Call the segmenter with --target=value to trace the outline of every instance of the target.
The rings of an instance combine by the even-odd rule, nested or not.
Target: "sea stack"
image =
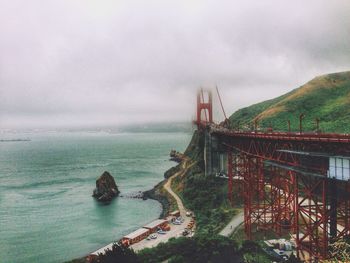
[[[96,181],[96,187],[93,192],[93,197],[97,198],[98,201],[104,202],[108,202],[112,200],[113,198],[118,196],[120,192],[117,186],[113,177],[109,172],[105,171]]]

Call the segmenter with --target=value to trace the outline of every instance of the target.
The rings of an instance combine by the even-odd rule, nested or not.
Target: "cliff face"
[[[350,116],[350,71],[344,72],[329,74],[317,77],[298,88],[284,95],[271,100],[265,101],[236,111],[230,118],[231,125],[235,128],[239,123],[240,128],[248,129],[252,127],[255,120],[257,120],[259,128],[263,130],[271,127],[277,131],[288,131],[288,120],[290,121],[291,131],[298,131],[300,114],[305,114],[303,125],[305,131],[315,131],[317,128],[315,119],[319,119],[319,129],[324,132],[350,133],[350,122],[348,121]]]
[[[113,198],[118,196],[120,192],[117,186],[113,177],[109,172],[105,171],[96,181],[96,187],[93,192],[93,197],[97,198],[98,201],[105,202],[111,201]]]
[[[198,166],[204,169],[204,133],[201,131],[195,130],[191,140],[185,151],[184,155],[188,157],[197,162]]]
[[[197,233],[212,235],[219,232],[224,226],[231,219],[234,214],[231,204],[227,201],[227,181],[219,179],[214,176],[206,176],[204,172],[204,146],[205,136],[203,132],[198,130],[194,132],[192,139],[187,148],[184,154],[191,159],[192,165],[183,176],[176,177],[172,182],[172,189],[180,195],[186,207],[195,213],[196,217]]]

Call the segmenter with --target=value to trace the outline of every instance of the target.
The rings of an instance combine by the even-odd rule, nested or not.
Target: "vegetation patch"
[[[193,166],[193,169],[190,169],[184,178],[183,184],[184,184],[182,195],[185,206],[194,211],[196,218],[197,231],[209,234],[217,233],[231,220],[236,211],[232,208],[227,199],[227,183],[225,180],[221,180],[212,176],[205,176],[201,169],[197,166]]]
[[[144,198],[148,198],[156,200],[160,202],[162,206],[162,213],[161,213],[159,218],[163,218],[167,216],[170,212],[178,209],[177,207],[177,203],[173,196],[168,193],[164,188],[163,186],[165,182],[166,181],[163,181],[158,184],[152,189],[144,192],[143,194]]]
[[[167,179],[176,173],[180,171],[181,167],[181,164],[179,164],[177,165],[173,167],[172,167],[164,173],[164,178]]]
[[[166,260],[170,263],[187,263],[194,262],[192,263],[215,262],[241,262],[241,256],[234,241],[228,238],[220,236],[197,235],[193,238],[184,238],[170,239],[169,242],[160,244],[155,248],[142,250],[138,255],[141,262],[149,263],[162,262]]]
[[[303,123],[304,131],[317,131],[316,119],[319,119],[319,131],[326,132],[350,133],[350,122],[348,121],[350,116],[350,102],[349,98],[350,88],[350,72],[341,72],[317,77],[304,85],[282,96],[241,109],[232,114],[230,118],[230,123],[233,128],[253,129],[255,120],[258,120],[258,128],[263,131],[271,127],[277,131],[288,131],[288,120],[290,121],[291,131],[299,131],[299,114],[306,114]]]
[[[191,141],[185,153],[195,164],[190,167],[184,176],[175,178],[172,184],[172,188],[180,197],[184,203],[185,206],[195,213],[196,217],[196,231],[202,234],[207,234],[211,235],[216,234],[230,221],[237,211],[231,207],[227,199],[227,180],[221,180],[213,176],[206,176],[204,173],[204,159],[203,155],[204,149],[204,134],[200,131],[195,131]]]

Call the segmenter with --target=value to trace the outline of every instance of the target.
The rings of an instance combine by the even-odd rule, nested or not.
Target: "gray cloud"
[[[212,87],[217,83],[220,88],[227,112],[232,112],[241,107],[282,94],[302,84],[317,75],[350,69],[350,37],[350,3],[346,1],[235,1],[140,1],[54,0],[40,1],[0,0],[0,127],[82,126],[87,125],[114,125],[146,121],[189,120],[194,116],[195,92],[200,85]],[[217,119],[222,118],[216,108]]]

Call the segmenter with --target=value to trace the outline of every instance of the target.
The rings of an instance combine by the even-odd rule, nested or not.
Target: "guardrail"
[[[299,132],[271,132],[249,131],[239,131],[231,130],[227,128],[212,124],[208,126],[211,133],[219,134],[223,134],[227,136],[233,137],[256,138],[278,140],[285,140],[313,142],[324,142],[345,143],[350,143],[350,134],[325,133]]]

